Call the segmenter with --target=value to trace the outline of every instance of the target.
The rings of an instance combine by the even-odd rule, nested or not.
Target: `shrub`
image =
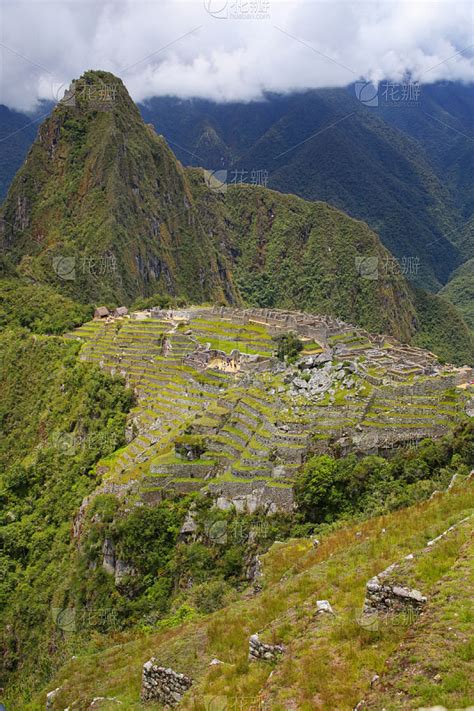
[[[292,331],[288,333],[280,335],[274,338],[277,347],[276,354],[279,359],[283,361],[286,359],[289,363],[295,362],[299,354],[303,349],[303,344]]]

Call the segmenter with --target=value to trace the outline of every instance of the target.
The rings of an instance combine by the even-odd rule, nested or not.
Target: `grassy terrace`
[[[195,684],[183,702],[182,709],[202,710],[216,697],[249,711],[262,699],[272,711],[352,709],[364,697],[370,702],[369,708],[395,711],[440,703],[451,709],[469,707],[469,632],[473,617],[470,596],[472,573],[467,555],[472,553],[468,526],[462,526],[442,541],[425,557],[415,557],[410,575],[420,591],[428,597],[426,613],[407,630],[407,622],[400,618],[373,631],[357,623],[368,579],[391,564],[424,547],[426,542],[474,511],[474,492],[461,486],[431,501],[321,536],[321,545],[315,550],[310,540],[300,539],[274,545],[263,559],[263,592],[253,597],[240,599],[216,613],[203,616],[174,628],[150,633],[117,633],[108,637],[96,636],[75,658],[67,662],[47,688],[62,687],[58,695],[58,709],[72,705],[82,711],[98,696],[114,697],[128,709],[158,711],[158,704],[140,704],[141,665],[151,657],[194,678]],[[283,641],[288,648],[279,663],[247,663],[248,637],[259,630],[263,640]],[[336,612],[336,617],[316,615],[316,600],[328,599]],[[44,711],[46,689],[25,707],[25,711]],[[370,681],[375,673],[380,674],[384,691],[370,690]],[[214,656],[223,661],[223,665],[208,667]],[[441,681],[433,682],[434,673],[440,672]],[[101,705],[107,711],[117,705]]]
[[[211,348],[229,353],[235,349],[251,355],[258,355],[271,356],[274,351],[274,345],[266,328],[255,324],[240,325],[222,320],[194,319],[191,324],[192,331],[196,339],[201,343],[211,343]]]
[[[458,413],[460,397],[456,391],[430,391],[425,395],[399,395],[397,387],[373,386],[361,377],[353,375],[354,387],[347,389],[337,382],[334,394],[327,393],[316,401],[294,394],[279,373],[266,372],[243,378],[215,369],[200,371],[185,363],[186,355],[194,350],[198,343],[206,343],[230,353],[233,348],[266,356],[273,354],[274,344],[265,326],[257,323],[241,324],[206,316],[175,327],[171,322],[155,320],[126,320],[109,324],[96,321],[83,325],[67,337],[80,337],[84,342],[81,352],[82,359],[101,364],[108,369],[125,374],[139,397],[132,414],[138,434],[128,446],[109,459],[107,478],[119,481],[141,478],[160,457],[174,455],[174,439],[187,428],[205,438],[205,457],[219,463],[219,472],[228,475],[273,471],[274,467],[281,465],[288,471],[294,470],[311,438],[322,441],[348,433],[358,424],[370,429],[424,429],[428,432],[433,425],[447,426]],[[331,337],[331,345],[344,344],[351,351],[371,347],[365,336],[353,330]],[[382,382],[393,361],[382,355],[377,364],[363,356],[356,357],[359,363]],[[430,378],[417,378],[410,367],[404,375],[406,384],[431,383]],[[168,460],[169,474],[184,459]],[[320,348],[314,341],[305,341],[307,350]],[[284,424],[301,434],[285,434]],[[373,400],[367,412],[366,407],[371,396]]]

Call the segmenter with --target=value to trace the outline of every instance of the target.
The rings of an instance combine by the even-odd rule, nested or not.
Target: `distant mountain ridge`
[[[306,199],[327,201],[353,216],[364,220],[379,233],[384,243],[397,258],[413,256],[420,259],[419,272],[408,276],[435,291],[447,281],[449,274],[471,255],[460,233],[472,213],[471,182],[465,178],[465,164],[469,164],[472,176],[472,118],[469,110],[474,101],[474,90],[471,86],[448,85],[455,111],[449,115],[443,85],[422,87],[419,105],[371,108],[358,101],[352,89],[315,90],[286,96],[270,95],[263,102],[222,104],[201,100],[183,100],[167,97],[153,98],[142,107],[143,117],[163,133],[182,162],[212,168],[269,170],[269,186],[284,192],[292,192]]]
[[[406,275],[412,280],[436,292],[447,282],[451,273],[474,254],[472,214],[474,202],[473,185],[474,90],[472,85],[444,82],[422,86],[416,102],[367,106],[357,100],[354,88],[315,90],[287,95],[268,94],[264,101],[219,104],[201,99],[184,100],[173,97],[156,97],[139,106],[145,120],[163,135],[183,164],[246,173],[249,181],[252,170],[268,171],[268,186],[283,192],[290,192],[310,200],[323,200],[368,223],[397,258],[416,258],[418,267]],[[0,107],[0,134],[8,136],[13,126],[16,132],[4,145],[11,148],[0,161],[0,198],[34,137],[37,124],[21,129],[31,119]],[[45,113],[54,105],[43,102],[40,112]]]
[[[41,126],[27,159],[13,181],[1,211],[0,238],[3,254],[2,274],[11,278],[15,273],[27,281],[50,285],[68,297],[84,302],[131,303],[137,298],[169,293],[195,303],[248,303],[268,307],[298,308],[336,316],[378,332],[388,332],[407,342],[423,333],[423,345],[450,355],[451,331],[454,327],[458,335],[458,359],[470,360],[471,346],[466,326],[448,302],[423,303],[420,315],[417,310],[418,295],[410,289],[398,265],[365,223],[352,219],[326,203],[306,201],[258,186],[214,183],[199,168],[184,169],[164,140],[143,120],[121,81],[106,72],[87,72],[80,81],[87,91],[76,92],[73,106],[61,103]],[[103,107],[94,99],[108,85],[116,86],[115,100]]]

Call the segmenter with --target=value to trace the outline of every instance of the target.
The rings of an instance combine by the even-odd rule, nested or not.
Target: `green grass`
[[[183,709],[199,708],[205,698],[221,695],[228,699],[242,699],[242,709],[250,709],[264,691],[271,708],[280,711],[293,707],[304,710],[353,708],[361,698],[372,698],[369,686],[373,674],[392,673],[385,661],[394,658],[403,662],[419,653],[422,663],[431,663],[442,675],[441,693],[436,695],[421,675],[408,675],[406,708],[415,708],[421,703],[443,702],[451,708],[467,706],[465,669],[471,652],[464,633],[448,645],[438,643],[438,628],[430,620],[431,611],[441,619],[443,631],[454,621],[457,630],[464,631],[472,619],[472,610],[468,605],[468,591],[461,558],[468,552],[468,531],[461,531],[430,554],[435,564],[431,573],[421,557],[414,567],[421,589],[431,599],[435,594],[434,605],[428,607],[426,631],[420,636],[416,622],[413,629],[414,651],[400,646],[406,635],[406,626],[387,623],[374,632],[356,624],[355,616],[362,604],[367,580],[390,564],[423,547],[427,540],[471,512],[474,504],[473,494],[466,489],[458,489],[432,501],[354,526],[346,526],[321,537],[321,545],[315,550],[310,541],[300,539],[274,545],[263,559],[263,592],[254,598],[240,600],[214,614],[163,632],[144,634],[132,632],[94,638],[74,661],[68,661],[47,688],[61,686],[60,703],[64,707],[76,699],[83,703],[98,695],[114,696],[129,708],[144,709],[139,700],[141,665],[153,655],[164,665],[191,675],[196,680],[192,691],[183,703]],[[265,663],[247,664],[248,636],[259,629],[263,639],[284,641],[288,650],[276,667]],[[315,615],[316,599],[328,599],[337,613],[335,619]],[[22,707],[27,711],[44,709],[44,692]],[[373,708],[399,709],[377,696]],[[225,663],[215,669],[207,666],[214,656]],[[432,642],[425,647],[425,635],[432,635]]]

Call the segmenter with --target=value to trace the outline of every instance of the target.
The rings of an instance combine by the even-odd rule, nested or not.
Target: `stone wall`
[[[207,490],[217,499],[216,503],[217,507],[225,510],[234,506],[238,512],[247,511],[251,514],[260,508],[269,514],[279,511],[291,512],[294,508],[294,495],[291,487],[270,487],[263,483],[259,485],[257,482],[221,482],[207,485]]]
[[[192,679],[169,668],[159,666],[153,658],[143,665],[141,697],[142,701],[158,701],[166,707],[176,707],[181,701],[183,696],[189,689],[193,683]]]
[[[246,324],[252,321],[263,323],[269,328],[270,332],[294,331],[305,337],[312,338],[322,345],[326,345],[328,339],[331,335],[353,330],[353,326],[338,319],[323,315],[307,314],[295,311],[285,311],[261,308],[237,309],[229,307],[214,307],[213,313],[224,319],[228,319],[234,322]]]
[[[284,653],[285,649],[283,645],[273,645],[262,643],[259,639],[259,634],[253,634],[249,640],[249,653],[248,657],[249,661],[257,661],[261,660],[270,661],[276,661],[280,655]]]
[[[414,557],[423,556],[430,553],[435,545],[449,535],[459,527],[470,521],[473,515],[469,515],[450,527],[432,540],[428,541],[427,545],[416,554],[409,554],[400,562],[394,563],[380,573],[369,580],[366,586],[366,596],[363,611],[364,615],[383,613],[410,612],[419,613],[423,608],[427,600],[418,590],[409,588],[396,582],[394,578],[403,576],[403,569],[407,561],[413,561]]]
[[[427,600],[418,590],[412,589],[399,585],[387,584],[382,581],[379,576],[375,576],[367,583],[366,590],[366,597],[364,605],[364,614],[383,613],[394,613],[411,611],[420,612]]]

